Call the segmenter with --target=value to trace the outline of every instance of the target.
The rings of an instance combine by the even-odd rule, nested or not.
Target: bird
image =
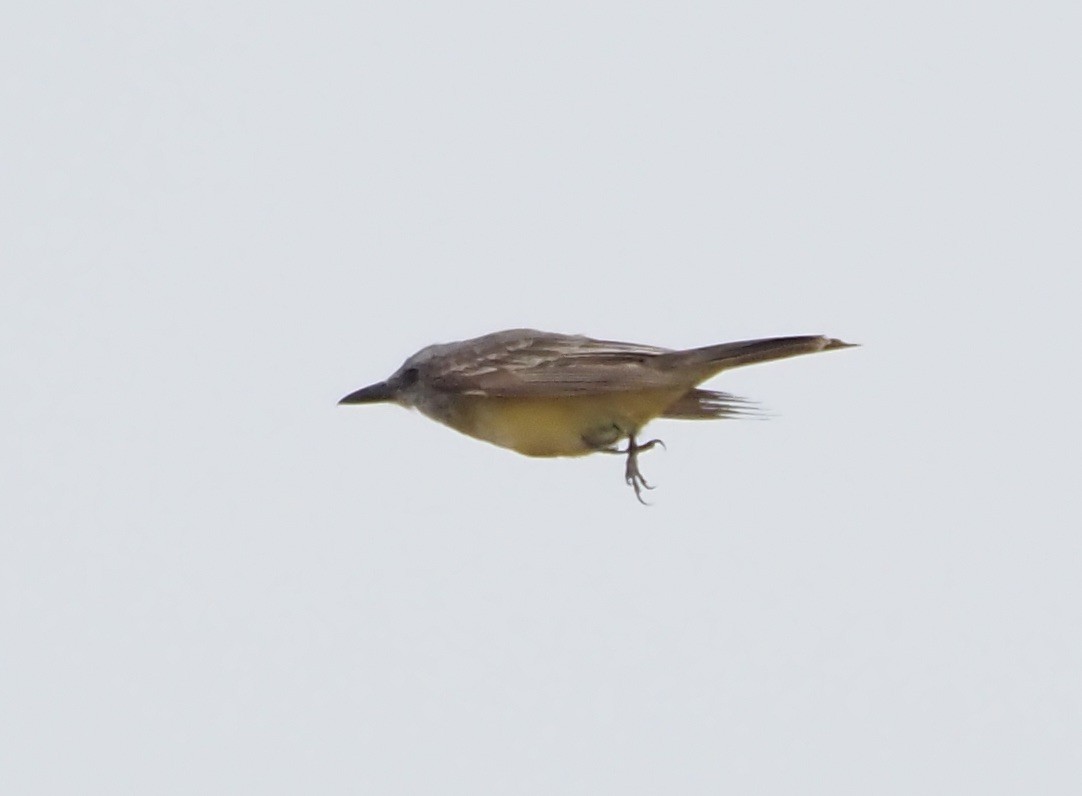
[[[533,457],[574,457],[600,452],[626,456],[624,478],[641,504],[644,489],[653,489],[639,470],[638,455],[664,443],[659,439],[638,441],[643,427],[655,418],[688,419],[720,419],[755,413],[750,402],[727,393],[699,388],[700,384],[726,369],[856,345],[821,335],[788,336],[737,341],[682,350],[527,329],[508,329],[457,342],[429,345],[411,356],[389,378],[350,393],[339,400],[339,406],[389,402],[413,409],[466,435]]]

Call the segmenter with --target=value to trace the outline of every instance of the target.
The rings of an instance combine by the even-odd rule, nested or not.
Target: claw
[[[638,456],[641,452],[649,450],[658,445],[665,449],[665,444],[659,439],[654,439],[640,445],[636,442],[633,435],[629,435],[627,448],[623,450],[616,450],[612,452],[627,453],[627,459],[625,470],[625,482],[632,487],[639,502],[644,505],[650,505],[642,498],[642,489],[651,490],[655,488],[647,482],[638,467]]]
[[[592,444],[589,438],[583,436],[583,441],[597,452],[626,455],[627,459],[625,469],[625,482],[633,488],[638,501],[644,505],[651,505],[642,498],[642,489],[651,490],[655,487],[649,484],[641,473],[638,466],[638,455],[659,445],[666,450],[665,443],[659,439],[653,439],[641,444],[637,443],[633,434],[626,433],[628,443],[626,448],[620,448],[613,444]],[[614,426],[621,436],[625,434],[619,426]]]

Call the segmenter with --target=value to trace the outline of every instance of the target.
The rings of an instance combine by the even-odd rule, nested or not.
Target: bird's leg
[[[595,438],[593,442],[584,438],[597,452],[626,455],[625,478],[626,483],[632,487],[639,502],[648,505],[642,496],[642,489],[652,490],[654,487],[647,482],[638,467],[638,457],[639,453],[649,450],[658,445],[665,449],[664,442],[659,439],[654,439],[642,444],[637,443],[634,433],[625,431],[614,424],[613,428],[618,432],[620,437],[626,436],[628,443],[627,448],[618,448],[614,443],[606,444]]]
[[[659,439],[654,439],[640,445],[636,441],[634,435],[628,435],[628,446],[625,450],[616,452],[626,453],[627,457],[625,469],[625,482],[632,487],[639,502],[643,504],[648,505],[642,497],[641,490],[645,488],[651,491],[654,487],[647,482],[638,467],[638,453],[649,450],[659,444],[664,450],[665,444]]]

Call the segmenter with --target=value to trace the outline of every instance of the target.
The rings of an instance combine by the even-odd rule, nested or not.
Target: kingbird
[[[682,350],[515,328],[453,343],[431,345],[412,355],[386,380],[348,394],[338,404],[392,402],[414,409],[460,432],[525,455],[538,457],[577,456],[598,452],[626,454],[625,479],[642,503],[642,488],[651,489],[638,468],[638,454],[660,444],[662,440],[636,441],[641,429],[654,418],[713,419],[748,415],[749,402],[727,393],[697,388],[700,383],[726,369],[854,345],[823,336],[794,336],[740,341]],[[626,438],[626,448],[617,447]]]

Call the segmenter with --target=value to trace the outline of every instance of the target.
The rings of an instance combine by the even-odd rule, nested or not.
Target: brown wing
[[[657,370],[651,361],[671,350],[650,346],[520,329],[497,333],[459,343],[440,347],[422,367],[423,377],[434,388],[466,394],[511,397],[553,397],[671,387],[681,384],[684,378],[670,369]]]
[[[408,363],[416,366],[421,377],[434,388],[465,394],[511,397],[552,397],[654,389],[689,388],[724,369],[850,346],[840,340],[819,336],[798,336],[741,341],[680,351],[624,342],[609,341],[516,328],[457,343],[432,346],[415,355]],[[699,410],[686,409],[699,417],[711,411],[709,401]]]

